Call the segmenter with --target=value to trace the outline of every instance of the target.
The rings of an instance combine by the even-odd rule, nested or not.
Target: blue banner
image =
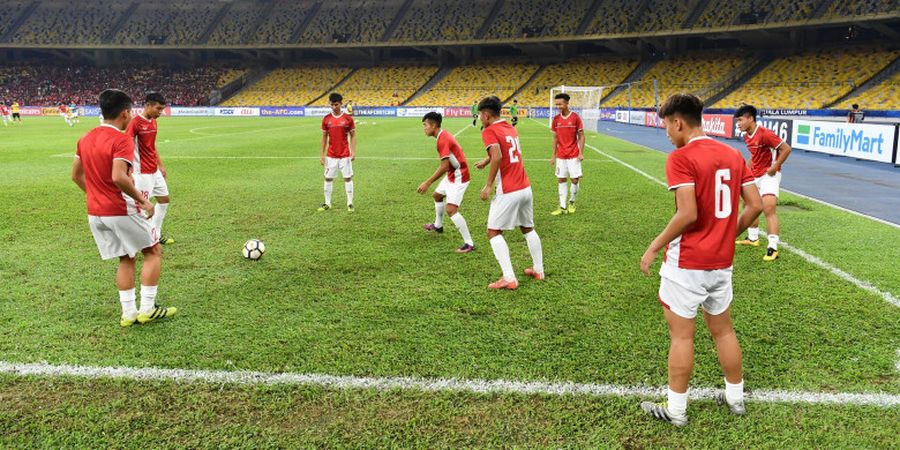
[[[99,116],[100,114],[100,110],[99,106],[84,106],[82,107],[83,111],[83,115],[86,116]]]
[[[550,118],[550,108],[538,107],[529,108],[528,113],[529,111],[529,117],[539,119],[546,119]]]
[[[305,107],[261,107],[259,111],[259,116],[266,117],[301,117],[305,116]]]
[[[354,108],[354,116],[386,117],[397,117],[397,107],[379,107],[363,106],[359,106]]]

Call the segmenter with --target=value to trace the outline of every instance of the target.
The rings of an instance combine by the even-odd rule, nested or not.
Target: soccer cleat
[[[444,230],[443,227],[438,227],[433,224],[434,223],[428,223],[430,224],[426,224],[423,226],[424,230],[430,232],[443,233]]]
[[[778,258],[779,254],[778,250],[772,248],[768,248],[766,254],[763,258],[763,260],[768,262],[776,260]]]
[[[668,410],[666,404],[659,404],[651,402],[643,402],[639,405],[644,411],[652,417],[658,420],[669,423],[677,427],[682,427],[686,425],[688,420],[687,415],[677,416],[672,415]]]
[[[149,312],[140,312],[137,317],[137,321],[142,324],[143,324],[159,319],[175,315],[177,312],[177,308],[173,307],[168,307],[155,306],[154,309]]]
[[[465,244],[462,246],[455,250],[458,253],[467,253],[471,252],[475,250],[475,245]]]
[[[517,289],[518,285],[517,280],[508,281],[502,277],[495,282],[488,285],[488,289],[494,289],[498,290],[503,289],[513,290]]]
[[[576,209],[575,204],[574,202],[570,202],[567,208],[567,210],[568,214],[572,214],[575,213]]]
[[[175,243],[175,239],[168,236],[160,236],[159,243],[163,245],[168,245],[173,244]]]
[[[124,314],[121,316],[120,323],[121,327],[128,327],[134,324],[137,319],[138,315],[136,312],[134,315],[129,316]]]
[[[757,238],[757,240],[751,240],[747,238],[748,239],[738,240],[734,243],[737,245],[741,245],[757,247],[760,246],[760,242]]]
[[[568,210],[564,208],[558,208],[558,209],[550,213],[552,214],[550,215],[557,216],[563,215],[568,213]]]
[[[352,204],[351,204],[347,206],[347,211],[351,213],[356,211],[355,210]]]
[[[325,204],[324,204],[318,208],[317,211],[319,212],[323,212],[331,209],[331,205]]]
[[[523,271],[525,275],[533,278],[536,280],[540,281],[544,281],[545,279],[545,274],[542,272],[536,272],[531,268],[527,268]]]
[[[732,413],[740,416],[745,415],[746,412],[743,400],[735,404],[728,403],[725,396],[724,392],[720,392],[715,398],[716,403],[720,405],[727,405]]]

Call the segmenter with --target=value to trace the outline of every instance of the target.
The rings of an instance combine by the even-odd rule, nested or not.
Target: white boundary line
[[[0,372],[17,376],[66,377],[164,381],[185,383],[202,382],[218,384],[315,386],[333,389],[415,390],[429,392],[461,392],[477,394],[494,393],[528,395],[576,396],[655,397],[664,395],[666,388],[636,385],[631,386],[558,382],[490,380],[476,380],[406,377],[364,377],[315,374],[173,369],[116,367],[100,367],[69,365],[51,365],[47,363],[16,363],[0,361]],[[892,407],[900,406],[900,395],[881,393],[820,393],[759,390],[748,392],[745,397],[750,401],[777,403],[795,403]],[[690,391],[690,397],[695,400],[712,400],[721,389],[697,388]]]
[[[175,159],[198,160],[315,160],[321,159],[317,156],[218,156],[212,155],[208,156],[204,155],[172,155],[166,157],[166,160]],[[358,156],[355,160],[375,160],[398,161],[437,161],[437,157],[393,157],[371,156]],[[74,157],[74,154],[63,153],[49,156],[52,158],[63,158],[70,159]],[[614,161],[607,161],[600,159],[585,159],[593,163],[611,163]],[[531,158],[530,161],[538,161],[547,162],[551,160],[545,158],[542,159]]]

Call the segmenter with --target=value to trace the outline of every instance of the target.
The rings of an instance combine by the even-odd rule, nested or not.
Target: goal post
[[[576,112],[581,116],[586,130],[594,131],[598,131],[598,122],[600,118],[600,102],[608,88],[604,86],[558,86],[550,89],[549,105],[550,111],[549,125],[552,125],[553,117],[558,113],[556,109],[554,100],[556,95],[563,93],[570,95],[569,105],[569,109]]]

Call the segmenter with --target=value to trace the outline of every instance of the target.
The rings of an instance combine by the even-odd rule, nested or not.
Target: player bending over
[[[732,299],[732,267],[735,248],[731,238],[745,229],[761,211],[761,200],[751,175],[738,151],[705,135],[701,125],[703,102],[691,94],[676,94],[668,98],[659,110],[659,116],[664,119],[667,135],[676,148],[667,158],[666,171],[669,189],[675,193],[676,212],[666,227],[651,243],[641,259],[640,268],[646,276],[661,249],[666,248],[664,261],[659,272],[661,281],[658,295],[669,330],[671,341],[668,360],[668,402],[663,404],[643,402],[640,407],[653,417],[680,427],[687,424],[688,385],[694,362],[695,319],[699,307],[703,307],[705,319],[715,342],[719,360],[725,375],[725,393],[721,398],[736,415],[744,414],[741,350],[730,317],[730,306]],[[746,207],[738,218],[737,207],[739,197],[743,197]]]
[[[78,141],[76,155],[72,171],[72,179],[86,194],[89,225],[102,259],[119,258],[116,282],[122,307],[121,326],[128,327],[136,321],[143,323],[173,315],[177,312],[177,308],[166,308],[155,304],[161,268],[162,252],[150,221],[154,213],[154,206],[136,188],[131,173],[134,155],[134,146],[123,131],[131,119],[132,100],[122,91],[110,89],[100,93],[99,101],[104,117],[104,123],[86,134]],[[135,307],[135,275],[136,255],[139,251],[145,256],[141,271],[140,311]]]
[[[160,238],[160,243],[166,245],[172,244],[176,241],[162,233],[163,222],[166,216],[170,201],[170,196],[167,184],[167,171],[163,165],[155,145],[158,129],[157,120],[165,110],[166,100],[159,92],[148,92],[145,97],[143,111],[137,116],[133,117],[126,131],[133,144],[135,150],[134,173],[137,187],[146,198],[154,198],[156,202],[156,212],[152,220],[152,227]]]
[[[354,212],[353,197],[354,192],[352,179],[353,175],[352,163],[356,155],[356,146],[355,123],[351,116],[342,112],[341,108],[343,99],[339,93],[333,93],[328,96],[332,112],[324,117],[322,123],[323,132],[320,159],[320,163],[325,167],[324,178],[325,178],[324,191],[325,202],[317,211],[322,212],[331,209],[331,201],[333,185],[333,181],[339,170],[344,178],[348,212]]]
[[[480,194],[482,200],[487,201],[496,184],[496,191],[490,205],[487,227],[487,235],[495,256],[502,270],[502,277],[487,287],[491,289],[516,289],[518,284],[512,264],[508,245],[503,236],[503,231],[519,228],[524,236],[533,261],[533,266],[524,270],[525,275],[538,280],[545,280],[541,242],[534,228],[533,215],[533,195],[529,180],[525,172],[518,135],[514,127],[500,117],[502,105],[498,97],[492,95],[482,100],[478,105],[479,117],[483,126],[482,137],[488,156],[475,165],[480,170],[489,165],[489,171],[486,182]]]
[[[438,178],[444,177],[433,194],[436,215],[434,223],[424,225],[424,230],[443,233],[443,217],[445,211],[459,231],[464,241],[463,245],[456,250],[459,253],[469,253],[475,249],[474,244],[465,219],[458,211],[470,181],[470,176],[464,153],[454,136],[441,128],[442,122],[442,114],[435,112],[429,112],[422,119],[424,134],[437,139],[437,149],[440,160],[440,166],[431,177],[419,185],[417,192],[423,195]]]
[[[559,113],[553,118],[551,130],[554,134],[554,154],[550,161],[551,166],[555,165],[556,175],[558,179],[559,208],[550,213],[555,216],[576,212],[575,201],[580,187],[579,183],[582,176],[582,163],[585,140],[583,122],[577,113],[569,110],[570,95],[561,92],[554,97],[554,102]],[[567,180],[571,180],[571,189],[567,184]],[[567,207],[567,192],[569,196]]]

